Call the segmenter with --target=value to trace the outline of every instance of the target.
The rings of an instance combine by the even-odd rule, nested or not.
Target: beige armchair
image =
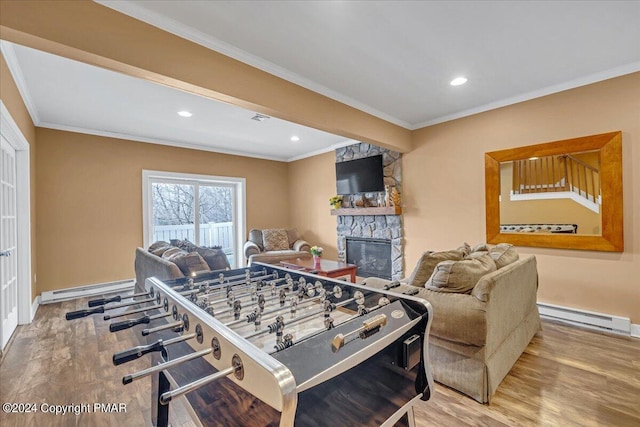
[[[308,258],[311,256],[310,251],[310,244],[301,238],[298,234],[297,229],[266,229],[262,230],[256,229],[251,229],[247,241],[244,245],[244,253],[249,265],[253,262],[277,263],[283,260],[301,258]]]

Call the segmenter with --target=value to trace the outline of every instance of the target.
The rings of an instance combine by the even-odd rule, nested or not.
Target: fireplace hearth
[[[390,280],[392,273],[391,250],[391,240],[382,239],[350,238],[346,237],[346,256],[348,264],[353,264],[357,266],[357,276],[362,277],[375,277]]]

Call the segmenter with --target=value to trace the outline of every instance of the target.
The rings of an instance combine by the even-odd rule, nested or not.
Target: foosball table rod
[[[155,305],[132,310],[119,314],[115,315],[105,315],[102,320],[108,320],[127,316],[144,312],[151,311],[158,309],[163,308],[163,305],[159,304]]]
[[[237,354],[233,356],[232,362],[232,366],[218,372],[202,378],[193,382],[164,393],[160,397],[160,403],[164,405],[168,404],[172,399],[195,390],[210,383],[226,377],[232,374],[236,374],[236,378],[240,380],[243,379],[243,365],[238,355]]]
[[[151,292],[137,293],[123,296],[119,295],[113,297],[107,298],[102,298],[88,301],[88,307],[94,307],[98,306],[105,305],[112,302],[120,302],[124,299],[129,299],[138,297],[149,296],[154,296],[154,291],[149,291]]]
[[[162,363],[138,372],[124,376],[122,381],[125,385],[130,383],[136,380],[150,375],[157,372],[170,368],[174,367],[188,361],[196,359],[207,355],[213,352],[213,348],[209,348],[197,352],[186,355],[164,363]]]

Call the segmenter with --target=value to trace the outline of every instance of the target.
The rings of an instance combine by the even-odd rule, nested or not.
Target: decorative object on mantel
[[[339,209],[342,207],[343,197],[340,195],[335,195],[329,199],[329,202],[333,209]]]
[[[355,201],[355,207],[361,208],[370,207],[370,203],[368,199],[366,198],[364,194],[362,194],[359,199]]]
[[[318,246],[312,246],[310,249],[310,253],[312,254],[314,262],[314,265],[319,265],[322,256],[323,250],[323,248]]]
[[[385,203],[385,193],[378,193],[377,198],[377,205],[378,207],[382,207],[386,206]]]
[[[399,193],[395,187],[396,186],[392,186],[388,191],[389,195],[388,197],[390,202],[386,205],[388,206],[401,206],[401,198]]]
[[[388,185],[385,185],[384,201],[384,205],[382,206],[391,206],[391,204],[390,185],[386,184]]]

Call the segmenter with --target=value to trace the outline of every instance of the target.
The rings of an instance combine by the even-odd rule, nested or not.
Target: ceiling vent
[[[261,122],[266,120],[270,118],[269,116],[264,115],[257,113],[252,118],[252,120],[255,120]]]

